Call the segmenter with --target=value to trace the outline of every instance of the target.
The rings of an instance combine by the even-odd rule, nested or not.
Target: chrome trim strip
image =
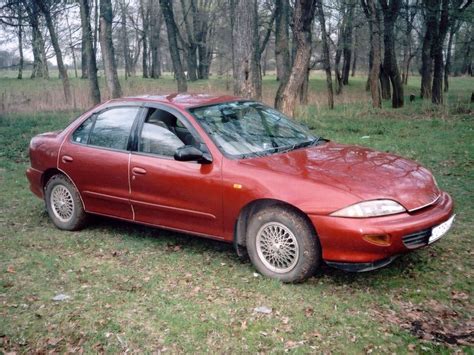
[[[186,214],[197,216],[203,218],[203,217],[208,219],[215,220],[216,216],[212,214],[186,209],[156,204],[140,201],[135,200],[131,200],[129,201],[133,204],[134,203],[138,205],[142,205],[148,207],[153,207],[159,209],[167,210],[169,211],[180,212]]]
[[[441,192],[434,200],[426,204],[419,207],[417,207],[413,209],[408,210],[408,212],[412,212],[422,209],[431,205],[435,203],[440,199],[441,195]]]
[[[125,203],[123,202],[130,203],[130,200],[126,198],[123,198],[115,196],[100,193],[89,191],[83,191],[83,194],[88,196],[100,198],[113,201],[120,202]]]

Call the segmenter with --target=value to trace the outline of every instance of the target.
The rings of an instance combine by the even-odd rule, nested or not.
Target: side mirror
[[[209,163],[213,162],[209,155],[205,153],[197,148],[191,145],[186,145],[181,147],[177,148],[174,154],[174,159],[178,161],[196,161],[203,164]]]

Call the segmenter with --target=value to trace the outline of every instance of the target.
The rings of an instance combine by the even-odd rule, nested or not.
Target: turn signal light
[[[382,235],[364,235],[363,238],[366,241],[373,244],[380,246],[390,246],[391,244],[391,239],[389,235],[384,234]]]

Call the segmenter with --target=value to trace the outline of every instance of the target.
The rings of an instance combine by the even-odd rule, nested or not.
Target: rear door
[[[89,117],[66,139],[60,151],[58,164],[60,169],[70,177],[78,189],[82,197],[86,211],[126,219],[133,219],[133,214],[129,198],[130,189],[129,182],[129,168],[131,133],[136,125],[135,121],[142,109],[138,106],[122,106],[108,108]]]
[[[173,154],[177,147],[193,144],[205,149],[201,144],[201,139],[193,128],[179,112],[166,108],[150,107],[142,123],[138,128],[137,143],[131,154],[130,167],[131,191],[131,201],[135,214],[135,220],[141,222],[213,237],[219,239],[223,238],[222,203],[222,191],[221,168],[219,163],[201,164],[194,162],[183,162],[174,160]]]

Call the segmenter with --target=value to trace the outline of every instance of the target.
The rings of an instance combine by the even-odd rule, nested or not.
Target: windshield
[[[308,129],[292,121],[279,112],[258,102],[231,102],[209,106],[190,109],[190,111],[221,150],[228,155],[238,157],[258,156],[296,149],[305,146],[313,145],[319,142],[319,138],[311,134]]]

